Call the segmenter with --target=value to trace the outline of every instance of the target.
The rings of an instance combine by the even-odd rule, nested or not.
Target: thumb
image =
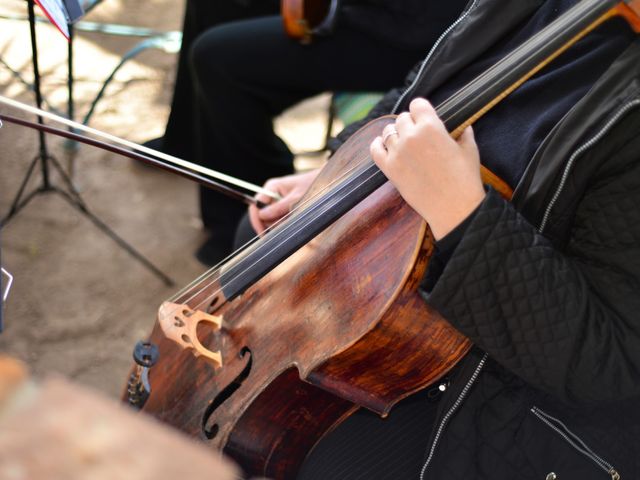
[[[473,128],[469,125],[463,132],[457,141],[458,144],[463,150],[468,152],[473,151],[477,151],[478,148],[475,139]]]

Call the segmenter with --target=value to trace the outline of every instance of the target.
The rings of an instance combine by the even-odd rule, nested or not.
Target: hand
[[[312,183],[319,173],[321,169],[316,169],[304,173],[291,175],[270,179],[264,184],[264,188],[279,194],[282,198],[276,201],[272,198],[264,194],[257,194],[255,198],[268,205],[260,209],[253,205],[249,207],[249,216],[251,224],[255,231],[260,235],[275,222],[286,216],[307,191]]]
[[[467,128],[457,141],[451,137],[429,102],[424,99],[416,99],[411,102],[409,110],[397,116],[395,124],[386,125],[382,136],[375,138],[370,147],[372,158],[410,206],[427,221],[437,241],[455,228],[478,206],[486,195],[480,176],[480,158],[471,127]],[[388,135],[395,127],[397,134]]]

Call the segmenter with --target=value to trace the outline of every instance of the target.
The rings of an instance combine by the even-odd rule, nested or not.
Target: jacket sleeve
[[[424,298],[460,331],[497,361],[533,386],[553,394],[566,402],[590,404],[634,396],[640,393],[640,221],[640,167],[630,174],[626,173],[615,181],[604,181],[589,191],[581,201],[574,219],[569,242],[565,250],[560,252],[509,204],[494,192],[490,192],[478,210],[439,279],[430,292],[423,292]]]

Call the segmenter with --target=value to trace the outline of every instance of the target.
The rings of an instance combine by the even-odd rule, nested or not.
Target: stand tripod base
[[[56,159],[48,153],[44,131],[39,131],[39,153],[29,166],[8,213],[0,222],[0,228],[4,227],[12,218],[34,198],[39,194],[52,192],[60,195],[92,222],[101,230],[134,258],[141,263],[168,286],[174,285],[173,281],[157,267],[112,230],[94,214],[90,211],[69,177]],[[41,93],[35,20],[34,0],[27,0],[34,78],[34,90],[37,108],[42,108],[43,99]],[[37,165],[39,165],[42,177],[41,185],[23,197],[29,180]],[[50,167],[54,168],[60,175],[66,186],[66,190],[52,185],[50,179]],[[72,99],[72,84],[69,83],[69,116],[73,118]],[[69,79],[72,80],[71,45],[70,41],[69,60]],[[42,117],[38,117],[39,123],[43,123]],[[97,0],[93,3],[97,3],[102,0]],[[72,28],[69,35],[72,35]]]
[[[30,165],[7,215],[0,220],[0,228],[5,227],[11,219],[15,216],[33,199],[40,194],[51,193],[58,194],[93,223],[98,228],[158,278],[167,286],[174,286],[175,282],[115,232],[90,210],[69,178],[55,158],[51,156],[42,157],[38,155]],[[44,162],[49,162],[62,177],[67,187],[68,191],[53,185],[47,180],[42,185],[25,195],[26,186],[36,166],[39,161]]]

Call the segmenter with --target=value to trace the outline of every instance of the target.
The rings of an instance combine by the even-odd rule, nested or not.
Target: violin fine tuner
[[[201,356],[213,362],[214,368],[218,368],[222,366],[222,356],[220,351],[213,352],[202,345],[197,336],[197,327],[199,323],[204,322],[211,323],[216,331],[222,327],[222,317],[211,315],[199,310],[194,310],[185,305],[166,302],[160,307],[158,320],[164,334],[168,339],[172,340],[184,349],[193,349],[193,355],[197,357]]]
[[[149,370],[157,362],[159,355],[158,347],[150,342],[138,341],[134,348],[133,356],[136,363],[136,368],[130,377],[127,387],[128,401],[131,406],[138,409],[142,407],[151,393],[151,387],[148,376]]]

